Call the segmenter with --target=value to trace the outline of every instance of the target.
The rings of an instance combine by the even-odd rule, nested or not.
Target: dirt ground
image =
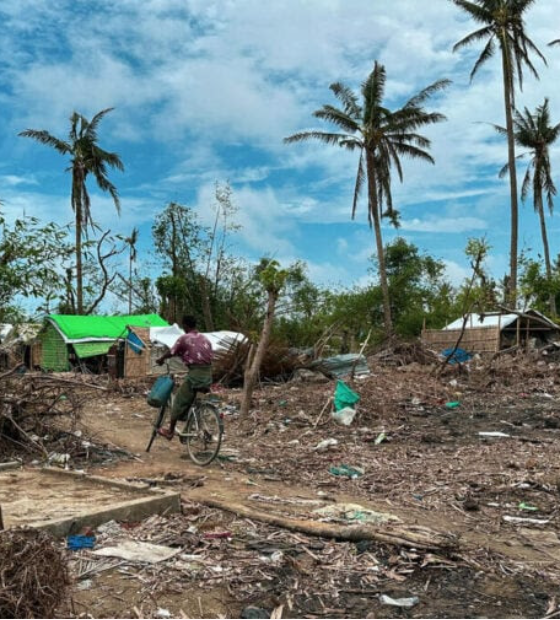
[[[493,368],[435,378],[431,369],[414,364],[400,368],[376,368],[370,377],[353,385],[361,397],[356,418],[348,428],[335,423],[323,408],[334,389],[334,382],[270,385],[257,392],[252,416],[242,421],[236,413],[239,391],[219,391],[226,432],[220,459],[203,469],[185,459],[181,445],[158,438],[149,454],[144,453],[153,413],[141,394],[131,397],[106,395],[89,404],[81,421],[83,433],[131,452],[135,457],[99,464],[90,471],[109,477],[171,485],[181,491],[185,503],[183,516],[161,522],[142,534],[148,541],[171,529],[167,544],[187,547],[204,559],[205,570],[170,573],[120,566],[95,575],[84,589],[79,582],[74,594],[74,615],[85,617],[145,615],[157,617],[237,617],[249,605],[288,617],[488,617],[560,617],[557,601],[560,578],[560,522],[558,517],[560,409],[558,405],[560,378],[557,365],[532,362],[523,366],[514,360]],[[455,543],[448,549],[434,552],[394,547],[368,541],[340,542],[298,534],[204,506],[207,499],[231,502],[279,516],[315,519],[314,508],[350,503],[397,516],[406,526],[423,526],[448,535]],[[410,609],[383,605],[379,597],[384,594],[395,598],[417,596],[419,603]],[[359,471],[355,479],[333,474],[330,468],[348,465]],[[177,535],[188,525],[197,529],[197,541]],[[222,539],[205,539],[201,531],[230,534]],[[314,449],[325,438],[338,441],[324,451]]]

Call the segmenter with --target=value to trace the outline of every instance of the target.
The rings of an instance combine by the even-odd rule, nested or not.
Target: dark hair
[[[184,327],[188,327],[190,329],[194,329],[196,326],[197,322],[195,317],[191,315],[184,315],[182,318],[182,324]]]

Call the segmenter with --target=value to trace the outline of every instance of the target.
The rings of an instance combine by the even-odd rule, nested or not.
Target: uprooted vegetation
[[[22,528],[0,532],[0,556],[2,560],[0,566],[0,617],[5,618],[53,618],[56,610],[66,603],[69,592],[70,580],[66,559],[58,544],[47,533],[29,528]]]

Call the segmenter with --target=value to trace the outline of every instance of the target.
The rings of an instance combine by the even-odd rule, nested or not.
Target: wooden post
[[[501,340],[501,315],[502,317],[501,311],[498,317],[498,325],[496,341],[496,345],[495,352],[497,352],[500,350]]]

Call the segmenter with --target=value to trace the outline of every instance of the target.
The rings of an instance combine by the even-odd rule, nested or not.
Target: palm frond
[[[327,144],[338,145],[343,140],[349,140],[354,138],[351,136],[341,134],[324,132],[319,130],[311,130],[309,131],[304,131],[296,133],[284,138],[283,142],[288,144],[291,143],[300,142],[310,140],[317,140]]]
[[[469,34],[464,37],[454,44],[452,50],[454,53],[462,49],[480,41],[488,38],[491,40],[494,35],[491,27],[486,26]]]
[[[407,108],[411,107],[416,108],[418,107],[434,94],[443,90],[447,88],[452,82],[451,80],[447,79],[442,79],[433,83],[427,87],[423,89],[415,96],[408,100],[404,107]]]
[[[363,161],[363,149],[361,150],[358,165],[356,179],[354,190],[353,200],[352,205],[351,218],[354,219],[356,213],[358,200],[362,189],[365,176]]]
[[[323,108],[313,113],[315,117],[332,123],[349,133],[354,133],[359,131],[360,127],[359,123],[357,122],[350,116],[341,110],[329,105],[324,105]]]
[[[475,22],[489,24],[493,18],[491,12],[487,6],[484,5],[487,3],[478,3],[466,0],[451,0],[455,5],[465,11]]]
[[[359,105],[358,99],[355,93],[350,88],[339,82],[336,82],[330,85],[330,89],[343,104],[345,113],[355,119],[359,119],[361,116],[361,108]]]
[[[100,111],[95,115],[87,125],[87,128],[85,128],[85,136],[93,140],[97,140],[97,129],[101,120],[102,120],[105,115],[114,110],[114,107],[110,107]]]
[[[484,48],[474,65],[469,77],[472,83],[475,76],[482,66],[494,55],[495,51],[495,47],[494,38],[490,38]]]
[[[38,130],[28,129],[17,134],[22,137],[28,137],[53,148],[62,154],[67,154],[71,153],[72,149],[71,145],[68,143],[55,137],[45,130]]]

